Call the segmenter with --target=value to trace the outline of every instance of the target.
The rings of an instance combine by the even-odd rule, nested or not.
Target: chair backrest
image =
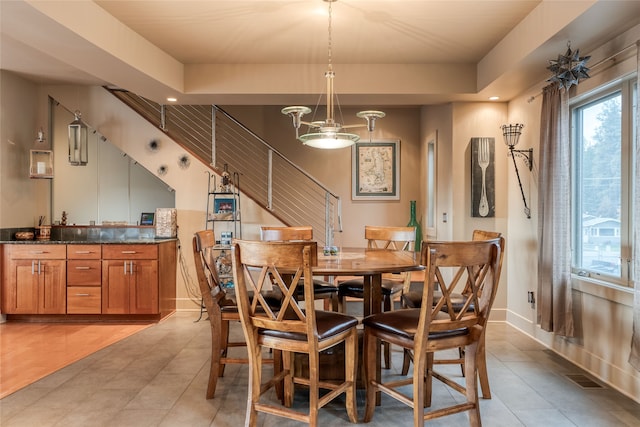
[[[474,229],[472,236],[472,240],[488,240],[498,238],[502,237],[500,232],[493,231],[489,231],[476,229],[475,231]]]
[[[422,264],[426,266],[423,297],[421,308],[421,318],[416,335],[416,341],[421,340],[419,346],[426,346],[429,333],[468,330],[470,334],[480,335],[486,324],[497,290],[501,258],[501,238],[488,240],[443,242],[426,241],[422,248]],[[464,301],[452,303],[451,294],[463,294]],[[441,296],[434,299],[435,283],[441,291]],[[462,293],[462,288],[468,288],[470,292]],[[446,274],[446,270],[452,270],[451,274]],[[450,280],[444,279],[451,276]],[[448,314],[443,316],[442,312]]]
[[[307,241],[313,239],[313,230],[312,226],[262,226],[260,232],[261,240],[266,241]]]
[[[313,301],[314,297],[312,267],[317,265],[317,242],[279,242],[253,241],[236,239],[232,247],[232,259],[234,279],[236,286],[236,297],[239,311],[249,348],[256,348],[257,330],[269,330],[286,334],[295,333],[306,334],[308,342],[317,344],[317,331],[315,317],[315,310],[303,310],[302,294],[297,291],[298,286],[304,286],[304,300]],[[280,310],[274,311],[263,297],[261,291],[272,284],[278,287],[284,296]],[[259,296],[251,301],[248,292]]]
[[[415,227],[410,227],[376,226],[365,226],[365,237],[369,249],[387,249],[412,251],[415,243]]]
[[[213,230],[203,230],[195,233],[192,241],[194,260],[199,286],[203,301],[210,316],[214,310],[219,311],[219,307],[220,301],[226,299],[226,294],[224,289],[220,283],[215,265],[214,254],[212,250],[215,243],[215,238]]]

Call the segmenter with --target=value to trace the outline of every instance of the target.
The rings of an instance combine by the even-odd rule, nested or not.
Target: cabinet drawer
[[[128,245],[121,245],[103,245],[102,254],[103,259],[157,259],[158,253],[157,244],[139,245],[134,244]]]
[[[7,251],[10,259],[66,259],[66,245],[62,244],[35,244],[31,245],[29,244],[21,245],[15,244],[17,245],[5,245],[5,251]]]
[[[67,314],[101,314],[101,288],[93,286],[76,286],[67,288]]]
[[[101,245],[67,245],[67,259],[101,259]]]
[[[101,286],[101,260],[69,260],[67,263],[67,286],[73,286],[77,285],[88,286]]]

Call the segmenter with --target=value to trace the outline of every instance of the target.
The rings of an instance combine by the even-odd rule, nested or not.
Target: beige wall
[[[30,149],[50,150],[49,140],[43,143],[35,143],[37,131],[42,127],[49,138],[46,117],[46,100],[43,104],[38,86],[6,71],[0,71],[0,139],[0,228],[29,227],[37,225],[39,215],[46,215],[50,219],[49,211],[50,199],[50,179],[29,179]]]
[[[322,150],[304,146],[295,139],[295,131],[291,124],[291,119],[280,112],[282,106],[270,106],[266,107],[222,107],[228,112],[250,127],[256,133],[338,195],[342,199],[343,235],[338,237],[343,246],[364,246],[364,225],[369,224],[403,226],[409,222],[409,200],[421,200],[420,183],[420,108],[401,108],[397,107],[385,109],[386,117],[376,122],[376,129],[371,136],[372,140],[400,140],[400,200],[386,201],[351,201],[351,169],[352,153],[350,148],[334,150]],[[355,124],[363,122],[354,115],[365,108],[378,108],[372,105],[364,108],[342,108],[343,124]],[[369,133],[358,128],[354,130],[361,135],[363,141],[369,141]],[[319,114],[322,118],[326,114],[324,108],[320,108]],[[338,113],[335,120],[342,119]]]

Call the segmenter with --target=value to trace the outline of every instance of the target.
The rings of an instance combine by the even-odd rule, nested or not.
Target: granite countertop
[[[58,240],[54,239],[50,240],[0,240],[0,244],[155,244],[177,240],[177,238],[129,238],[131,239],[119,240],[106,239],[78,240]]]
[[[138,227],[132,226],[125,227],[81,226],[52,226],[49,239],[40,239],[36,238],[29,240],[16,240],[16,233],[25,232],[30,232],[37,236],[33,228],[7,229],[0,230],[0,244],[156,244],[171,241],[177,241],[176,237],[160,237],[156,235],[155,227],[142,226]]]

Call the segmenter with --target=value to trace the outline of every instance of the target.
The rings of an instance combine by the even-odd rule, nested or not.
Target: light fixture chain
[[[332,0],[329,1],[328,12],[328,62],[329,70],[333,69],[332,68]]]

